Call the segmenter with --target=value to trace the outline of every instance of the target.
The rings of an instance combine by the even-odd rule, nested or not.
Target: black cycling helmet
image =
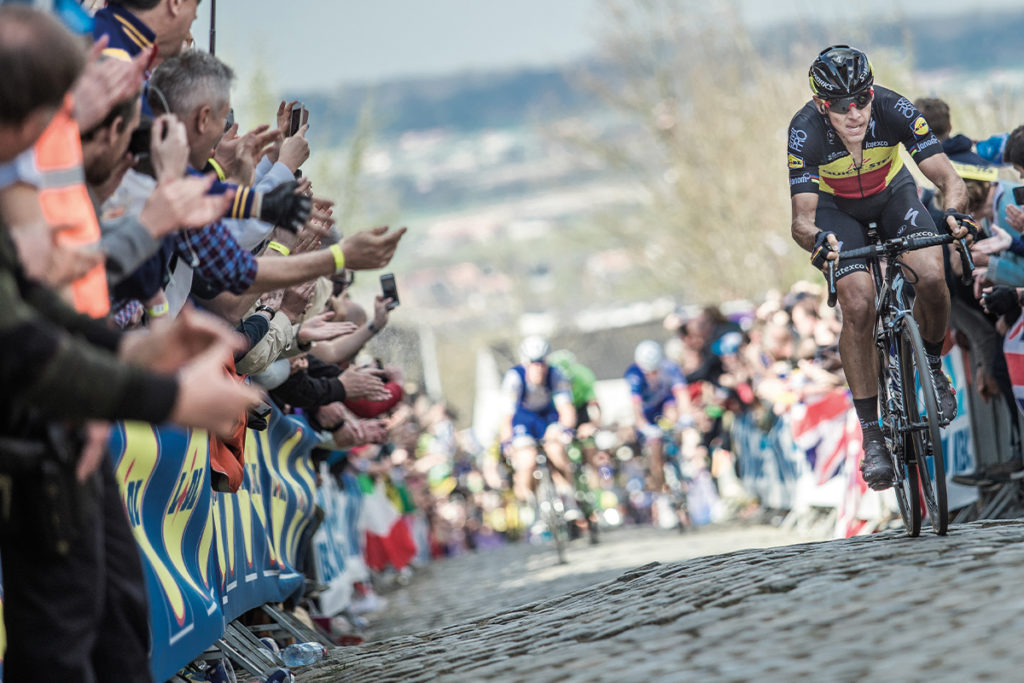
[[[827,48],[820,53],[809,69],[809,79],[812,92],[821,99],[832,99],[852,96],[872,86],[873,82],[873,71],[867,56],[861,51],[846,45],[835,45]]]

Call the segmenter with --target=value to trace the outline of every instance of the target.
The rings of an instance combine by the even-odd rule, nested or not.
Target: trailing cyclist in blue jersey
[[[532,336],[524,339],[519,348],[520,363],[509,370],[503,379],[501,391],[507,402],[506,416],[501,426],[501,440],[506,444],[514,472],[513,487],[516,497],[522,502],[530,499],[538,442],[542,441],[557,484],[570,487],[570,466],[565,446],[565,435],[576,425],[576,412],[573,405],[570,381],[559,371],[547,363],[546,358],[550,350],[548,342],[540,337]]]
[[[934,222],[918,198],[917,187],[898,153],[902,144],[923,174],[938,187],[944,202],[946,228],[958,239],[967,235],[974,221],[963,213],[967,203],[967,190],[921,114],[909,99],[874,84],[873,71],[866,54],[845,44],[825,48],[810,66],[809,77],[813,98],[792,118],[787,139],[792,209],[792,236],[797,243],[812,254],[812,264],[823,270],[839,249],[853,249],[866,245],[866,224],[877,222],[881,240],[918,233],[938,233]],[[878,423],[877,401],[878,371],[874,349],[874,282],[864,260],[843,261],[837,268],[837,291],[844,322],[838,348],[862,429],[865,455],[860,469],[866,482],[874,489],[891,488],[895,472]],[[942,421],[947,424],[956,414],[956,400],[950,382],[941,369],[940,357],[948,320],[951,299],[945,282],[941,246],[908,252],[900,258],[914,275],[915,302],[914,313],[924,340]]]
[[[661,345],[653,340],[644,340],[637,345],[634,355],[634,363],[625,371],[625,378],[629,384],[634,411],[634,425],[638,438],[645,447],[650,460],[648,464],[653,491],[657,494],[663,493],[665,488],[663,431],[658,422],[665,420],[672,424],[687,424],[690,420],[690,404],[687,383],[680,367],[675,363],[665,358]]]

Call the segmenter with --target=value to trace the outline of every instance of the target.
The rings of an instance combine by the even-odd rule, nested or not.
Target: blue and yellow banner
[[[278,602],[302,590],[304,579],[296,567],[314,512],[316,479],[308,453],[317,441],[307,423],[273,410],[267,432],[247,432],[245,448],[245,474],[242,488],[235,494],[213,493],[210,482],[208,439],[206,432],[167,425],[157,427],[141,423],[117,424],[111,442],[111,455],[129,521],[144,560],[153,642],[151,669],[155,680],[167,680],[223,635],[226,624],[249,610],[269,602]]]

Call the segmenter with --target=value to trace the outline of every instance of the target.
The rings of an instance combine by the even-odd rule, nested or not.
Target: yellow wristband
[[[276,241],[270,241],[267,246],[267,249],[275,251],[279,253],[284,256],[290,255],[290,249],[284,245]]]
[[[335,272],[339,272],[343,270],[345,266],[345,255],[340,245],[335,243],[335,244],[330,245],[329,249],[334,256],[335,268]]]
[[[167,302],[163,302],[146,309],[147,315],[151,318],[161,317],[167,315],[169,312],[169,305]]]
[[[209,165],[213,168],[217,175],[219,180],[223,182],[226,180],[226,176],[225,172],[221,166],[212,158],[208,160]]]

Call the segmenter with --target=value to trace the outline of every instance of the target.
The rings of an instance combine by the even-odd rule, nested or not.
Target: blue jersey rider
[[[509,370],[503,379],[501,391],[507,402],[507,411],[501,427],[501,440],[509,446],[510,461],[514,470],[513,486],[516,497],[522,501],[528,500],[532,486],[538,441],[542,441],[557,485],[568,486],[570,469],[565,447],[565,434],[576,425],[576,412],[573,405],[570,381],[557,369],[545,362],[550,349],[547,340],[535,335],[524,338],[519,348],[520,363]]]
[[[665,357],[662,347],[658,342],[648,339],[639,343],[635,349],[634,362],[625,372],[625,378],[629,384],[634,410],[634,424],[639,440],[647,449],[652,490],[660,495],[665,490],[663,433],[659,423],[662,419],[675,423],[689,424],[690,403],[687,383],[680,367]]]

